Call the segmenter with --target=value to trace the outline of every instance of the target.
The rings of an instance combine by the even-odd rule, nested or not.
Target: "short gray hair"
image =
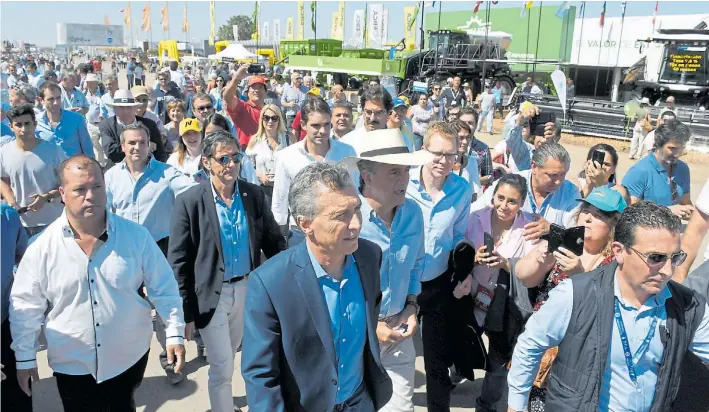
[[[567,150],[559,143],[555,141],[547,141],[534,150],[532,156],[532,162],[538,167],[543,168],[548,160],[551,159],[556,160],[564,164],[567,168],[570,167],[570,156]]]
[[[36,101],[37,97],[36,89],[32,86],[26,83],[19,83],[14,86],[15,93],[19,96],[23,98],[26,102],[34,105]]]
[[[684,146],[686,146],[691,137],[691,132],[688,126],[675,118],[668,120],[662,123],[655,131],[654,147],[659,149],[671,141],[674,141]]]
[[[314,219],[320,211],[316,200],[319,194],[326,189],[330,191],[340,191],[347,188],[354,188],[351,176],[346,168],[342,165],[323,162],[316,162],[307,166],[298,173],[291,184],[288,197],[288,201],[291,214],[295,218],[300,217],[309,220]]]
[[[124,134],[128,131],[142,131],[145,135],[149,144],[150,142],[150,134],[149,129],[142,123],[137,121],[132,124],[124,126],[124,128],[120,134],[120,143],[123,144],[125,140]]]
[[[207,158],[212,157],[216,149],[220,145],[235,145],[240,150],[239,144],[235,137],[228,132],[221,130],[217,130],[206,134],[201,144],[202,152],[202,156]]]
[[[366,170],[368,174],[373,175],[375,174],[379,163],[372,161],[363,159],[357,162],[357,167],[360,173],[359,191],[362,192],[365,186],[365,183],[361,173]]]
[[[108,75],[103,76],[103,80],[102,83],[112,82],[116,81],[117,82],[118,80],[116,76],[112,74],[108,74]]]

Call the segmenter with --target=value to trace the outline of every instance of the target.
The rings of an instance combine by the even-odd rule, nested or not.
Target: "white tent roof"
[[[209,56],[210,59],[229,58],[236,60],[251,59],[255,58],[257,56],[255,54],[250,52],[243,46],[239,44],[231,44],[220,52]]]

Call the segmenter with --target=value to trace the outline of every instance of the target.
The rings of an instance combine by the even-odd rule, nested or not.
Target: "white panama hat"
[[[366,132],[358,143],[359,155],[345,158],[342,161],[348,168],[356,170],[358,160],[366,160],[379,163],[409,166],[418,166],[428,164],[433,160],[433,156],[430,152],[423,150],[413,152],[409,152],[402,133],[397,129],[385,129]]]
[[[122,107],[136,107],[141,105],[141,103],[137,102],[133,96],[132,92],[130,90],[120,89],[115,92],[113,99],[113,102],[107,102],[106,104],[107,106]]]

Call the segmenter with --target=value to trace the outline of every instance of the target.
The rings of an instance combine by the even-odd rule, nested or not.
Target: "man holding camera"
[[[542,112],[540,108],[529,103],[524,103],[518,113],[511,116],[507,119],[507,125],[509,129],[509,133],[505,138],[507,149],[514,160],[519,172],[531,169],[532,152],[542,144],[547,141],[552,140],[559,143],[561,131],[561,126],[553,116],[549,116]],[[522,132],[525,127],[529,127],[529,136],[530,142],[524,141]]]
[[[242,64],[222,92],[223,98],[227,106],[227,112],[231,118],[234,124],[238,125],[238,136],[240,144],[244,147],[249,143],[250,137],[257,132],[259,123],[260,113],[264,105],[264,100],[266,96],[266,81],[262,76],[255,74],[248,80],[246,92],[248,101],[244,102],[238,97],[238,85],[246,77],[250,65]]]

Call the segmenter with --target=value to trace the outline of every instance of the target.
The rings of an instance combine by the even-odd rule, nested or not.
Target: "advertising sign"
[[[93,46],[116,47],[124,47],[123,25],[84,24],[64,23],[57,23],[57,44],[63,44],[69,46]]]

